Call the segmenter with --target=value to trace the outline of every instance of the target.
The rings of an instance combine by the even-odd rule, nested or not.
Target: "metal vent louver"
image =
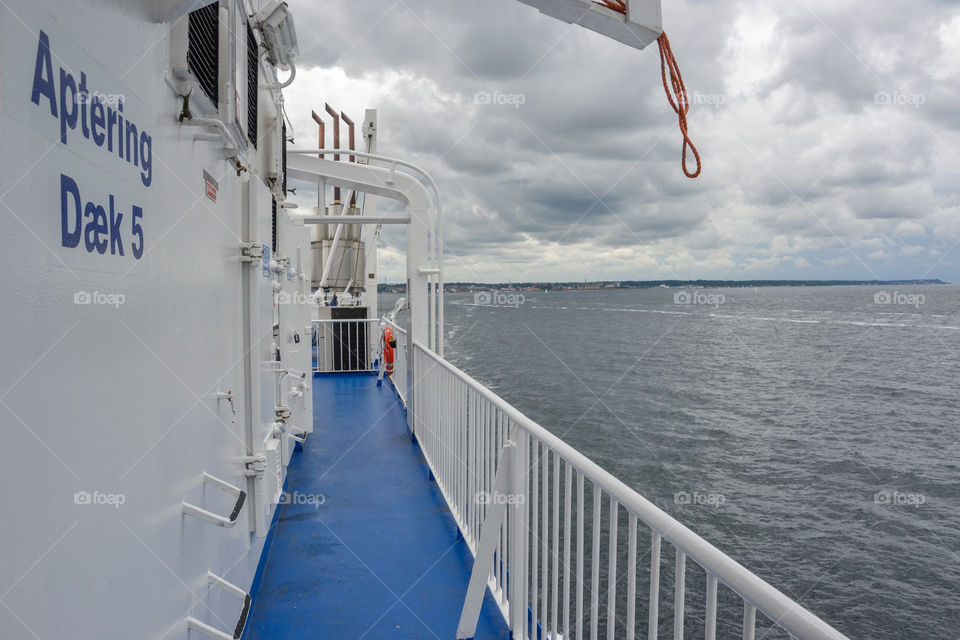
[[[203,92],[211,101],[215,105],[219,104],[219,3],[214,3],[189,13],[187,61],[189,71],[195,76]]]
[[[281,121],[282,128],[281,132],[282,136],[281,163],[281,170],[282,174],[281,178],[282,192],[285,199],[287,191],[287,145],[288,141],[287,139],[285,121]]]
[[[259,51],[253,29],[247,24],[247,31],[247,135],[248,139],[255,149],[257,148],[258,128],[258,65]]]
[[[274,254],[276,254],[277,250],[277,203],[276,198],[272,198],[272,242],[271,247]]]

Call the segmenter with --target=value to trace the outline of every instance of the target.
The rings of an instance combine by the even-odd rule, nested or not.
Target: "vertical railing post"
[[[674,636],[675,640],[684,640],[685,589],[686,561],[686,555],[680,548],[676,548],[676,555],[675,582],[674,608]]]
[[[526,582],[526,568],[525,541],[527,533],[523,515],[526,507],[525,479],[527,454],[526,449],[526,438],[515,432],[520,430],[511,428],[507,438],[516,445],[516,455],[514,455],[511,493],[514,498],[510,511],[509,559],[511,564],[508,569],[510,625],[515,640],[523,640],[526,636],[525,632],[526,622],[526,607],[524,595],[524,586]]]
[[[705,640],[716,640],[717,594],[718,580],[715,575],[707,573],[706,600],[705,631]]]
[[[626,640],[635,640],[636,606],[637,540],[637,516],[630,514],[628,524],[628,576],[627,589]]]
[[[425,265],[420,262],[427,254],[428,234],[428,211],[426,207],[419,209],[408,205],[407,210],[410,214],[410,222],[407,226],[406,251],[407,263],[407,293],[409,309],[409,323],[407,329],[407,339],[408,353],[412,353],[416,343],[427,344],[429,331],[428,310],[428,278],[421,270]],[[416,427],[416,416],[419,409],[416,405],[417,397],[414,390],[418,383],[420,360],[414,358],[414,365],[408,372],[408,425],[415,438],[418,433]]]
[[[743,640],[754,640],[755,636],[756,618],[756,607],[751,603],[744,601],[743,630],[742,634]]]
[[[650,585],[648,625],[648,640],[654,640],[658,637],[659,621],[659,583],[661,552],[661,536],[657,531],[652,531],[651,538],[650,567]]]

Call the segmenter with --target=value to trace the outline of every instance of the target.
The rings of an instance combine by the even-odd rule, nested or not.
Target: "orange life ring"
[[[386,375],[391,375],[394,371],[394,350],[396,347],[396,340],[393,335],[392,331],[389,327],[385,327],[383,333],[383,355]]]

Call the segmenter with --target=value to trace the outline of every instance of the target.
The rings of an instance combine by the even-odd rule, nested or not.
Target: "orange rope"
[[[696,148],[689,137],[686,117],[690,107],[684,83],[676,60],[673,54],[669,40],[665,31],[657,39],[660,52],[662,81],[665,92],[671,105],[678,116],[680,130],[683,136],[682,157],[682,168],[685,175],[689,178],[697,178],[701,172],[701,158]],[[627,11],[626,0],[594,0],[594,3],[625,15]],[[688,145],[696,161],[697,165],[696,171],[691,173],[687,168],[687,149]],[[666,70],[669,66],[672,93],[667,83]]]
[[[626,4],[624,0],[595,0],[595,3],[608,8],[619,13],[626,14],[627,8]]]
[[[685,175],[689,178],[697,178],[701,171],[701,158],[696,148],[689,137],[686,117],[690,107],[685,86],[676,60],[674,56],[666,33],[662,32],[657,41],[659,46],[661,62],[661,72],[664,89],[670,104],[678,116],[680,130],[683,136],[682,159],[682,168]],[[696,161],[696,171],[691,173],[687,168],[687,149],[688,145]],[[667,82],[666,71],[669,66],[672,94]]]

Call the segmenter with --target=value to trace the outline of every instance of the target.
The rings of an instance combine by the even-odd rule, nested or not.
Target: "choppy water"
[[[525,301],[515,308],[476,305],[473,293],[447,296],[447,358],[764,578],[853,638],[960,638],[960,464],[960,286],[921,287],[829,287],[701,290],[694,304],[675,304],[675,290],[524,293]],[[900,294],[889,304],[875,304],[875,293]],[[704,297],[722,293],[722,302]]]

